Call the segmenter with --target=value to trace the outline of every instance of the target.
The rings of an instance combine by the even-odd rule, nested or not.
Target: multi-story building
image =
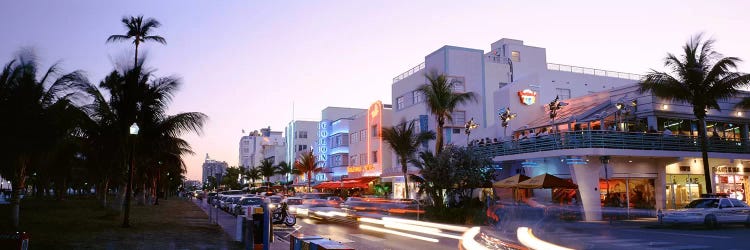
[[[525,45],[520,40],[502,39],[491,45],[491,52],[451,46],[445,46],[425,57],[425,62],[395,78],[392,87],[396,122],[402,118],[418,121],[421,128],[435,130],[434,121],[424,104],[424,97],[415,89],[426,82],[424,75],[431,70],[448,76],[448,80],[456,80],[454,91],[476,93],[478,101],[459,106],[445,130],[445,142],[462,145],[473,139],[481,139],[472,149],[491,157],[502,170],[503,176],[522,174],[534,176],[546,173],[570,180],[578,185],[576,192],[564,193],[546,190],[533,190],[533,195],[542,199],[562,201],[567,197],[577,196],[584,209],[586,220],[601,220],[603,206],[650,211],[678,207],[706,192],[707,188],[746,201],[750,171],[746,164],[750,158],[748,143],[749,120],[745,111],[735,107],[741,97],[750,96],[747,92],[720,101],[721,110],[709,110],[706,125],[710,136],[709,159],[711,183],[705,181],[697,131],[699,127],[689,104],[664,100],[647,93],[640,93],[636,84],[642,75],[557,64],[547,63],[545,49]],[[498,112],[507,108],[518,115],[504,128],[497,116]],[[464,123],[472,118],[481,125],[468,137],[464,132]],[[550,108],[554,99],[558,100],[554,117]]]
[[[347,177],[351,179],[365,177],[381,177],[381,182],[388,183],[393,183],[395,191],[399,184],[403,185],[403,178],[402,176],[398,185],[397,183],[402,173],[400,167],[394,169],[392,151],[387,143],[382,140],[382,131],[384,127],[390,127],[392,123],[391,119],[393,114],[392,105],[384,104],[380,101],[376,101],[364,112],[354,118],[350,123],[349,150],[349,166],[347,169]],[[363,183],[366,184],[373,178],[366,178]]]
[[[262,160],[270,157],[274,157],[274,163],[276,164],[286,159],[286,141],[283,135],[283,132],[277,131],[272,131],[270,127],[250,132],[247,136],[243,136],[240,141],[239,148],[239,165],[246,167],[255,167],[259,166]]]
[[[202,166],[202,183],[208,183],[209,181],[208,177],[210,176],[214,177],[217,183],[221,183],[222,178],[226,172],[227,167],[228,169],[228,165],[226,162],[222,161],[215,160],[210,158],[208,154],[206,154],[206,158]]]
[[[338,107],[327,107],[322,112],[322,116],[318,126],[318,143],[314,150],[316,156],[323,171],[315,175],[315,181],[338,180],[343,176],[348,174],[347,170],[349,158],[349,132],[350,122],[358,115],[365,112],[365,109],[348,108]]]
[[[185,180],[184,183],[184,187],[186,190],[199,189],[197,190],[202,189],[202,182],[198,180]]]
[[[302,152],[312,150],[317,143],[318,139],[318,131],[319,121],[310,121],[294,120],[289,123],[285,130],[286,132],[286,163],[292,164]]]

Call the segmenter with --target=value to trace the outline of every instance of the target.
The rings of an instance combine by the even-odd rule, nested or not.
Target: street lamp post
[[[608,168],[607,164],[609,163],[610,158],[611,157],[606,155],[604,156],[600,156],[601,163],[604,165],[605,172],[605,176],[607,192],[607,197],[604,198],[609,199],[610,194],[609,177],[608,172]]]
[[[502,122],[502,126],[504,129],[504,137],[508,135],[506,135],[508,125],[510,124],[508,123],[518,115],[515,113],[511,113],[509,107],[506,107],[504,111],[499,113],[499,117]]]
[[[130,204],[132,192],[132,181],[134,169],[134,165],[135,157],[134,158],[135,150],[135,140],[137,137],[139,130],[137,123],[133,123],[130,127],[130,134],[133,139],[131,143],[132,144],[131,153],[131,160],[128,173],[128,182],[126,188],[126,195],[124,205],[124,214],[122,227],[129,227]]]
[[[567,103],[559,101],[559,96],[555,96],[557,97],[551,102],[548,105],[549,110],[550,114],[549,114],[552,121],[552,125],[554,126],[554,130],[557,131],[557,126],[555,123],[555,119],[557,115],[558,109],[559,111],[562,107],[567,105]]]
[[[617,107],[617,111],[618,121],[616,126],[616,130],[619,129],[622,131],[624,131],[625,130],[620,128],[620,127],[622,123],[622,109],[624,108],[624,104],[619,102],[615,104],[616,109]]]
[[[472,116],[472,118],[465,124],[465,132],[467,136],[467,146],[469,145],[470,139],[470,135],[471,131],[479,126],[479,124],[475,123]]]

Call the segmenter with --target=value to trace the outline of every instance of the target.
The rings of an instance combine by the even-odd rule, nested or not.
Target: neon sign
[[[526,105],[531,105],[535,103],[537,94],[536,92],[529,89],[525,89],[523,90],[518,92],[518,96],[520,97],[521,104],[522,103]]]
[[[328,153],[327,150],[327,142],[328,132],[329,126],[328,121],[321,121],[319,124],[319,133],[318,150],[318,154],[321,164],[320,162],[320,167],[325,167],[326,165]]]

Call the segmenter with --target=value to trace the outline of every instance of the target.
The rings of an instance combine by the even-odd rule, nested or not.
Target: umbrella
[[[529,179],[530,177],[520,174],[518,174],[499,181],[493,183],[493,187],[500,188],[516,188],[519,182],[521,182]]]
[[[518,183],[517,188],[537,189],[558,188],[564,188],[575,189],[579,186],[573,183],[555,176],[545,173],[545,174],[534,177],[524,181]]]

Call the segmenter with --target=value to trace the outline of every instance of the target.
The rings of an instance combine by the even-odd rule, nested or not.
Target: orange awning
[[[345,179],[341,181],[329,181],[318,184],[313,188],[320,189],[342,189],[357,188],[361,188],[365,189],[369,187],[369,183],[380,177],[361,177],[358,178]]]

